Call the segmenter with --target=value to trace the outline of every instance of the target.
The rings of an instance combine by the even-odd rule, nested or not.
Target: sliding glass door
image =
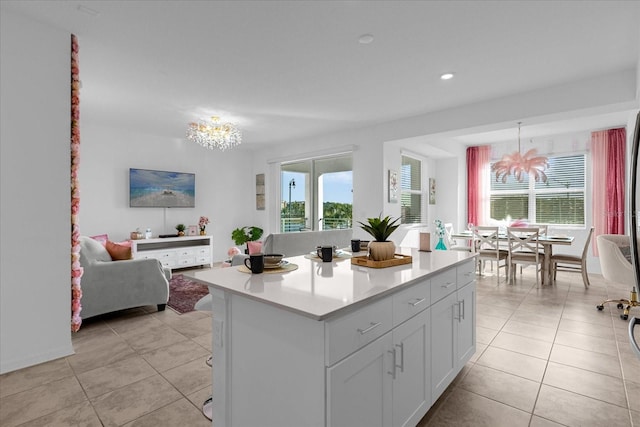
[[[340,155],[289,162],[281,164],[281,191],[282,197],[280,215],[280,232],[288,232],[310,230],[322,230],[352,227],[353,183],[352,172],[352,154]]]

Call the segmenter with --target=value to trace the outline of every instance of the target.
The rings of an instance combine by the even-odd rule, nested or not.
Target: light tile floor
[[[534,276],[525,270],[514,285],[499,283],[489,274],[477,278],[477,352],[420,423],[421,427],[446,426],[640,426],[640,360],[632,353],[627,336],[627,323],[618,318],[619,310],[613,305],[600,312],[594,308],[604,298],[629,298],[629,288],[604,282],[600,275],[591,275],[591,288],[585,291],[579,274],[560,273],[555,287],[536,287]],[[73,339],[74,355],[0,376],[0,425],[4,427],[21,426],[211,426],[199,408],[211,391],[211,372],[205,361],[211,350],[211,318],[209,313],[195,312],[179,315],[171,310],[156,312],[154,307],[143,307],[87,321]],[[640,316],[640,310],[636,307],[631,313]]]

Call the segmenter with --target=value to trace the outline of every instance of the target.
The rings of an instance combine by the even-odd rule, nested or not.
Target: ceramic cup
[[[360,246],[361,242],[360,239],[352,239],[351,242],[351,251],[354,252],[359,252],[360,250]]]
[[[317,249],[317,256],[321,258],[323,262],[331,262],[333,257],[333,247],[331,246],[323,246]]]
[[[253,254],[248,257],[244,259],[244,263],[247,268],[251,270],[252,273],[257,274],[264,272],[264,254],[260,253],[258,254]]]

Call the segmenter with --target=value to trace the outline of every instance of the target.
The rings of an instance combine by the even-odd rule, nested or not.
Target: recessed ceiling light
[[[443,80],[448,80],[453,78],[454,77],[454,73],[449,72],[441,75],[440,78]]]
[[[364,34],[360,36],[358,40],[360,44],[370,44],[374,39],[373,35],[369,34]]]

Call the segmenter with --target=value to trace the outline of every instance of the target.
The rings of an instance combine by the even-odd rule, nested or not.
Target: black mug
[[[360,239],[352,239],[351,242],[351,251],[354,252],[359,252],[360,250]]]
[[[244,263],[247,268],[251,270],[252,273],[258,274],[263,272],[264,268],[264,254],[261,253],[249,255],[249,258],[244,258]],[[246,263],[249,262],[249,264]]]
[[[317,256],[321,258],[323,262],[330,262],[332,261],[333,253],[333,247],[331,246],[323,246],[317,249]]]

